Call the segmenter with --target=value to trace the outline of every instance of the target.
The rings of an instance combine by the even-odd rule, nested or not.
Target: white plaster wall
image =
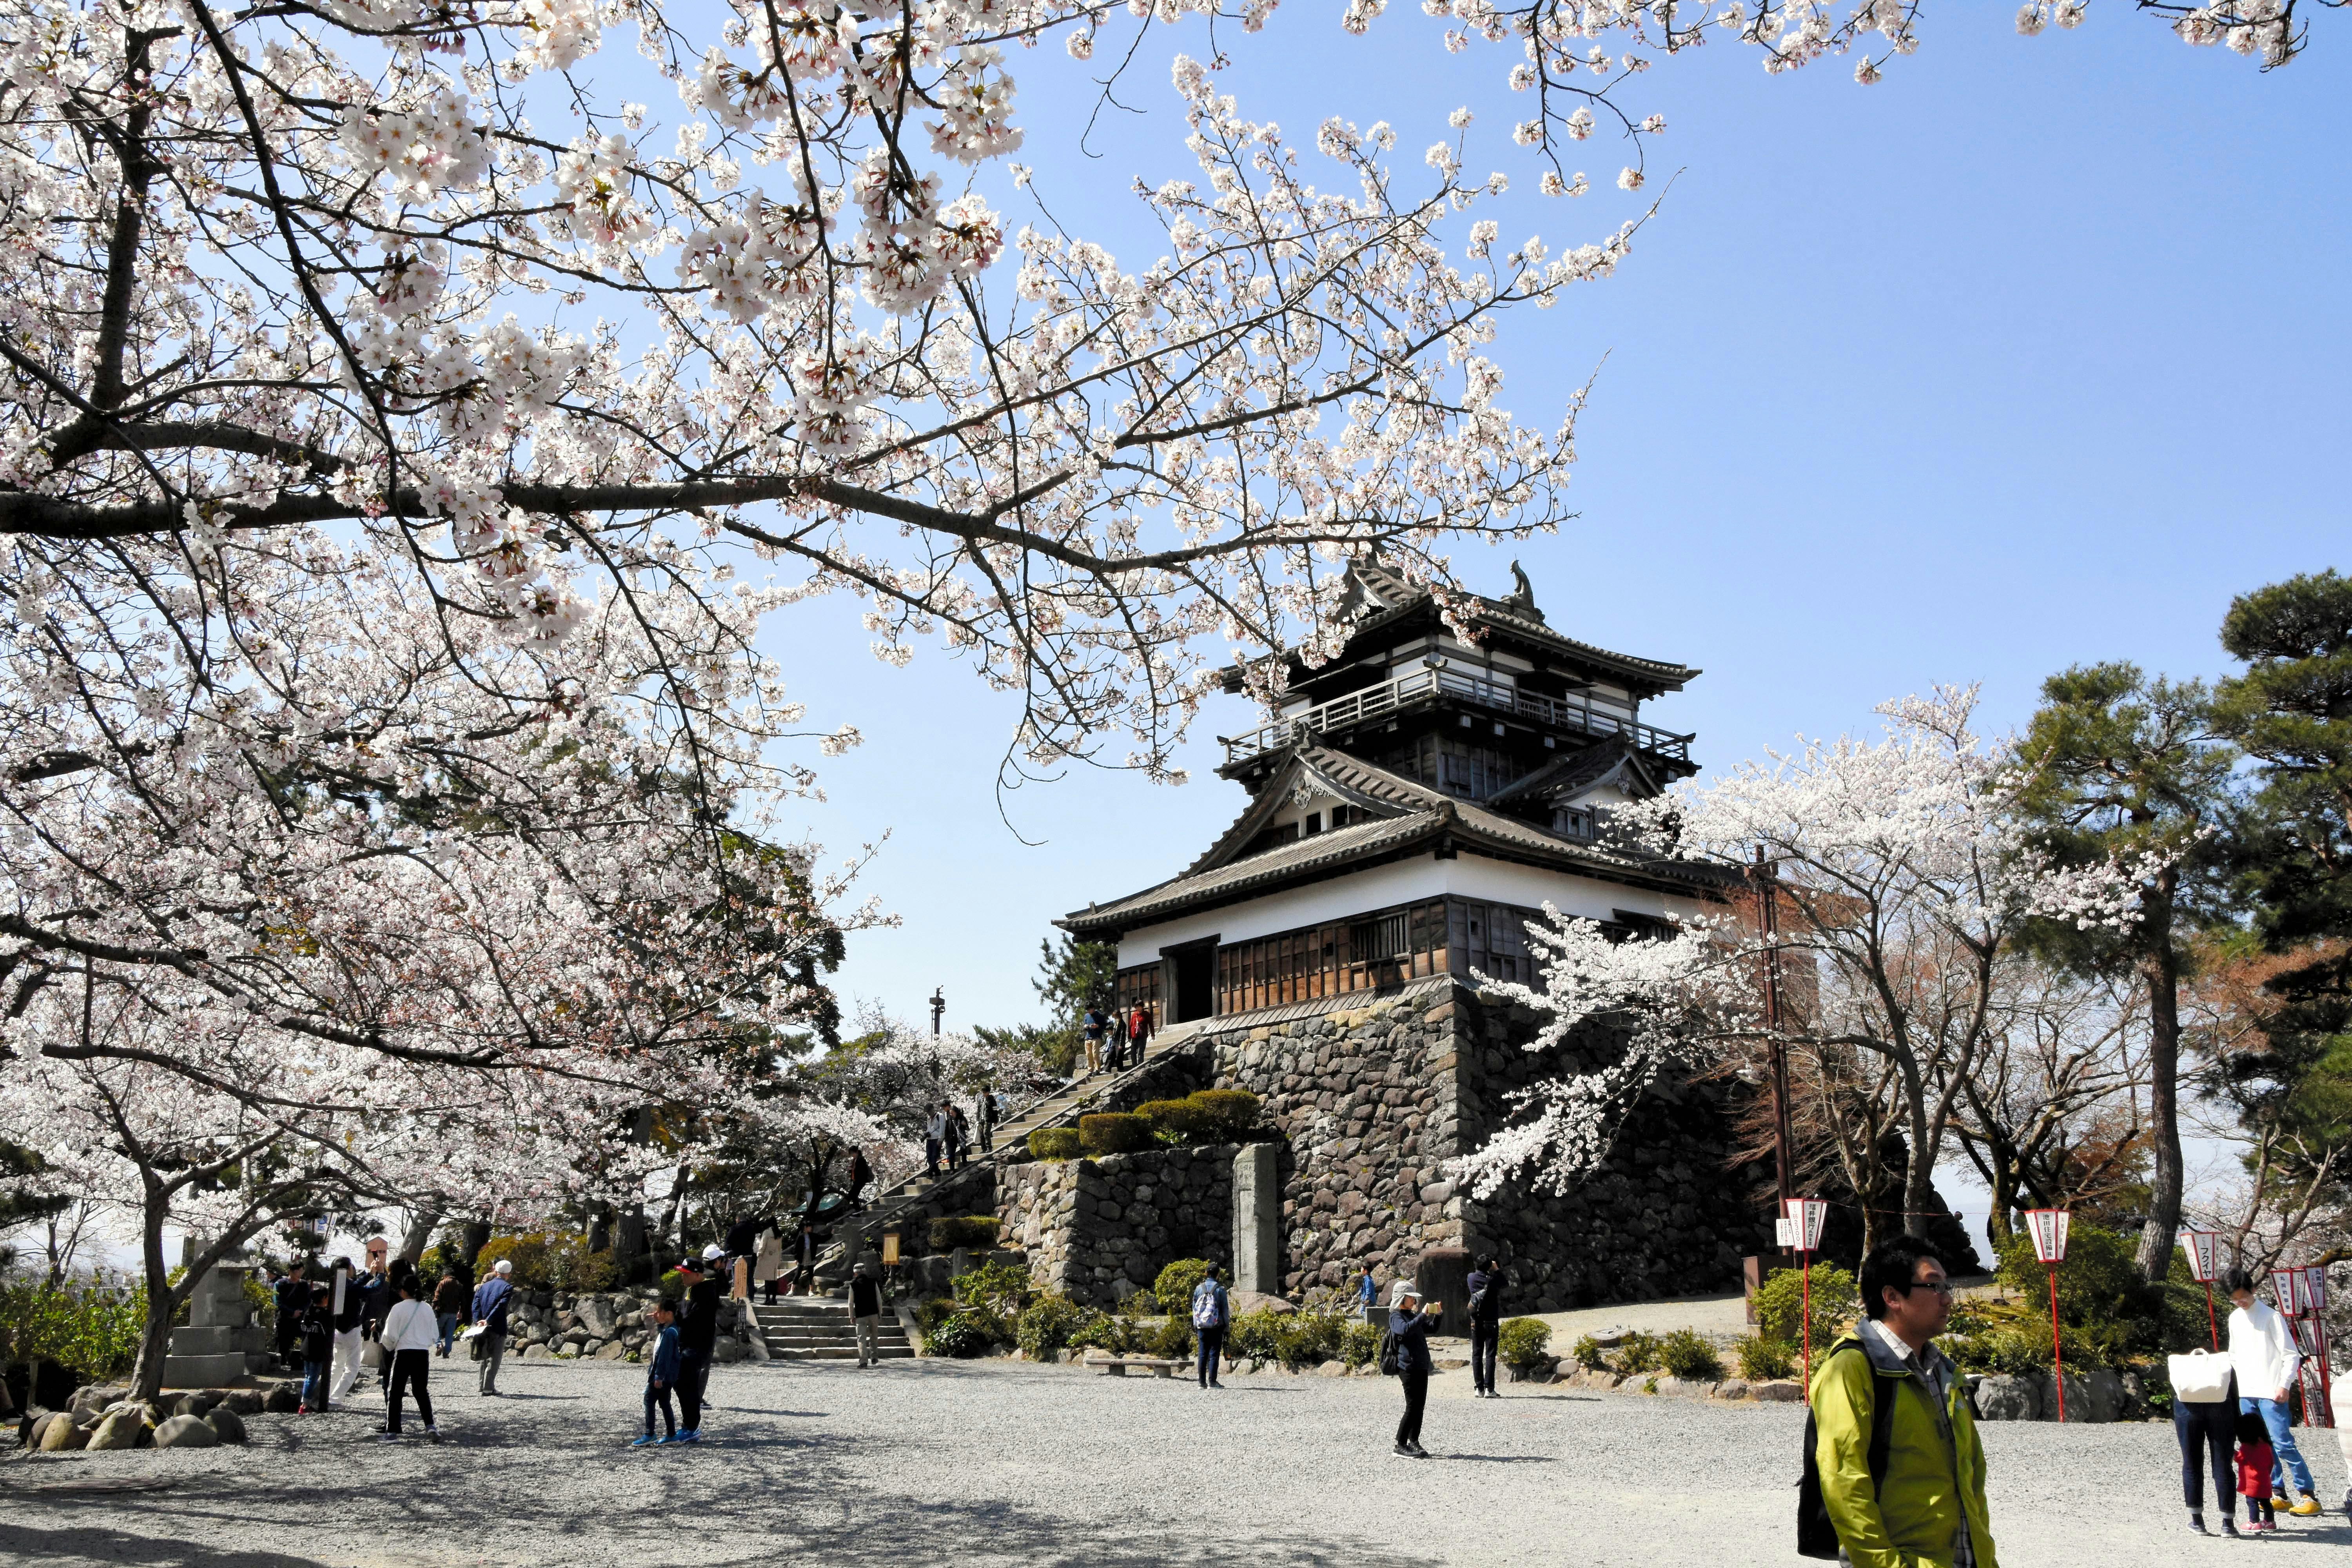
[[[1229,943],[1363,914],[1386,907],[1449,893],[1531,908],[1549,902],[1568,915],[1606,921],[1618,909],[1656,917],[1696,912],[1695,901],[1630,886],[1464,853],[1443,862],[1430,856],[1374,868],[1131,931],[1120,941],[1118,963],[1122,968],[1156,962],[1162,948],[1213,935]]]

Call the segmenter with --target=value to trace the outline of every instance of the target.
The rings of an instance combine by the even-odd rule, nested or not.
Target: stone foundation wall
[[[1568,1197],[1538,1195],[1522,1179],[1481,1204],[1456,1191],[1445,1163],[1482,1144],[1508,1114],[1508,1093],[1560,1063],[1519,1048],[1538,1027],[1532,1014],[1484,1002],[1458,981],[1421,982],[1389,998],[1321,1012],[1294,1007],[1265,1022],[1205,1030],[1199,1048],[1213,1083],[1256,1093],[1283,1139],[1284,1291],[1303,1300],[1337,1288],[1368,1262],[1381,1280],[1410,1276],[1422,1251],[1446,1246],[1499,1254],[1512,1284],[1509,1310],[1537,1311],[1727,1288],[1738,1283],[1740,1256],[1766,1243],[1752,1168],[1727,1168],[1728,1130],[1720,1092],[1693,1085],[1645,1095],[1604,1167]]]
[[[1198,1257],[1231,1268],[1234,1144],[1193,1148],[1156,1150],[1083,1160],[1030,1162],[1004,1167],[997,1182],[1001,1243],[1026,1252],[1033,1284],[1086,1305],[1110,1306],[1151,1285],[1167,1262]]]

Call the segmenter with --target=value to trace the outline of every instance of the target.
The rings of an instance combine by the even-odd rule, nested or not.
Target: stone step
[[[853,1347],[830,1347],[811,1351],[778,1351],[771,1348],[771,1356],[776,1359],[807,1361],[856,1361],[856,1350]],[[877,1346],[876,1359],[915,1359],[911,1346],[902,1343],[896,1346],[885,1342]]]

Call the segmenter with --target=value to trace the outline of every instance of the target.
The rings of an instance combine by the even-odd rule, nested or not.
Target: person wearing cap
[[[1416,1289],[1402,1279],[1393,1285],[1390,1303],[1389,1334],[1393,1344],[1407,1405],[1397,1429],[1394,1452],[1402,1457],[1428,1458],[1419,1440],[1430,1377],[1434,1370],[1427,1340],[1433,1321],[1442,1311],[1442,1304],[1431,1301],[1424,1309]]]
[[[877,1363],[879,1320],[882,1305],[880,1288],[866,1262],[859,1261],[855,1266],[850,1292],[859,1367],[864,1368]]]
[[[480,1337],[478,1394],[484,1396],[498,1396],[497,1379],[508,1334],[513,1287],[511,1260],[499,1259],[490,1276],[476,1291],[471,1305],[474,1321],[484,1326]]]
[[[688,1259],[678,1268],[687,1286],[687,1298],[679,1329],[680,1361],[677,1382],[681,1423],[677,1442],[700,1443],[704,1394],[715,1345],[719,1298],[717,1273],[725,1255],[719,1246],[707,1247],[700,1260]]]

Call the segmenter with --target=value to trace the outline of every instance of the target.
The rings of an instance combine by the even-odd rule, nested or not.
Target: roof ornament
[[[1543,613],[1537,607],[1530,581],[1517,561],[1511,562],[1511,571],[1515,583],[1515,591],[1504,603],[1506,606],[1539,623],[1544,621]]]

